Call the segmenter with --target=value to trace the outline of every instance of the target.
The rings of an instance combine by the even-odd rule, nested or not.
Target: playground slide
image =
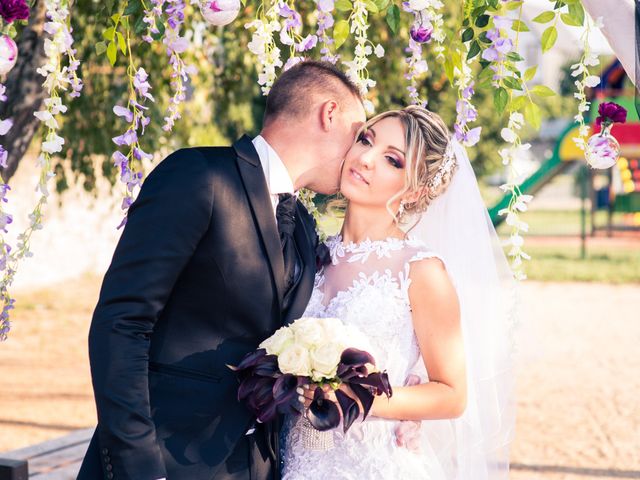
[[[537,170],[521,184],[520,189],[523,194],[535,194],[557,175],[565,171],[572,162],[562,160],[560,152],[563,141],[567,135],[571,135],[577,128],[577,124],[571,123],[562,133],[557,141],[551,156],[543,162]],[[489,214],[495,228],[503,222],[505,218],[497,213],[508,206],[512,196],[510,192],[504,195],[493,207],[489,208]]]

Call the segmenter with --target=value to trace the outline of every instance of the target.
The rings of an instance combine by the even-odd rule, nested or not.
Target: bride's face
[[[367,130],[361,133],[357,141],[347,153],[341,176],[340,192],[352,203],[374,207],[386,208],[388,200],[402,190],[405,184],[405,135],[404,128],[399,119],[394,117],[388,117],[379,121]],[[393,204],[392,209],[398,207]]]

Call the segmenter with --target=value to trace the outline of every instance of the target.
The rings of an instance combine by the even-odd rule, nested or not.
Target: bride
[[[369,120],[346,157],[341,176],[341,192],[347,202],[341,233],[327,240],[330,259],[317,275],[314,288],[305,316],[336,317],[366,333],[379,368],[386,370],[393,388],[392,398],[377,397],[365,421],[356,421],[345,435],[340,427],[332,431],[334,448],[327,450],[311,450],[304,444],[305,427],[294,418],[289,418],[283,431],[283,479],[485,479],[508,477],[508,450],[513,422],[511,387],[508,299],[510,272],[483,204],[471,166],[462,147],[450,138],[448,129],[439,116],[423,108],[412,105],[402,110],[385,112]],[[403,427],[418,422],[413,445],[403,446],[395,434],[401,421]],[[313,393],[305,392],[307,406]],[[418,375],[421,381],[406,382]]]

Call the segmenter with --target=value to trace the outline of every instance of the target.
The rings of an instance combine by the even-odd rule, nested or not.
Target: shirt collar
[[[294,193],[294,186],[290,176],[284,164],[277,153],[261,135],[257,135],[252,141],[258,154],[265,176],[270,194],[274,195],[282,193]]]

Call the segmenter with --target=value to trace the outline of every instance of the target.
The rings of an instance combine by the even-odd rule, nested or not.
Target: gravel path
[[[613,286],[598,284],[549,284],[526,282],[521,291],[523,319],[522,363],[519,368],[517,433],[512,455],[512,479],[570,480],[640,478],[640,285]],[[94,425],[95,415],[86,348],[88,324],[100,283],[95,277],[85,277],[37,292],[25,291],[16,293],[19,307],[14,313],[14,329],[7,343],[0,344],[0,451],[11,450],[65,434],[75,429]]]

